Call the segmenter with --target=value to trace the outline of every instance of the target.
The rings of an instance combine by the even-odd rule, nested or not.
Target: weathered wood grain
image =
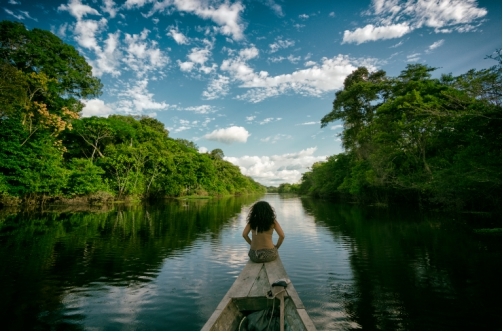
[[[264,263],[267,273],[270,284],[279,279],[284,278],[289,278],[279,257],[275,261],[267,263]],[[305,308],[301,300],[292,283],[290,282],[287,287],[287,294],[291,297],[297,308],[301,309]]]
[[[264,263],[264,266],[266,270],[269,282],[269,284],[271,284],[275,281],[282,278],[287,278],[287,274],[284,268],[280,258],[278,257],[277,259],[271,262]]]
[[[287,322],[288,326],[291,330],[295,329],[296,330],[310,330],[304,325],[306,325],[304,321],[300,315],[299,316],[299,311],[295,306],[295,305],[291,299],[292,298],[286,298],[285,301],[285,321]]]
[[[244,315],[240,312],[235,304],[231,301],[225,308],[221,313],[218,318],[215,322],[211,327],[211,331],[230,331],[237,330],[240,322]]]
[[[288,296],[291,297],[291,298],[295,305],[297,309],[305,309],[305,308],[298,294],[292,284],[291,282],[286,289],[287,291]]]
[[[236,305],[233,302],[231,298],[226,298],[222,302],[226,301],[222,309],[216,309],[212,315],[203,327],[202,330],[206,331],[225,330],[236,330],[237,326],[233,326],[237,324],[238,324],[243,315],[238,309]]]
[[[256,277],[262,267],[262,264],[253,263],[249,261],[245,266],[240,274],[224,297],[223,299],[216,308],[221,310],[225,308],[226,304],[226,299],[237,297],[246,297],[250,291]]]
[[[261,269],[252,286],[247,296],[250,297],[266,296],[267,292],[269,291],[271,287],[268,279],[265,267],[261,264],[259,265],[262,265]]]
[[[269,300],[264,296],[271,288],[271,284],[278,279],[288,279],[288,276],[279,257],[275,261],[266,263],[254,263],[249,261],[217,307],[217,308],[203,327],[202,330],[236,330],[242,318],[244,317],[242,311],[253,311],[262,310],[272,305],[272,303],[279,304],[279,299]],[[289,283],[287,287],[284,301],[285,305],[284,319],[293,330],[317,330],[306,311],[292,283]]]
[[[307,331],[316,331],[316,328],[313,322],[307,313],[308,312],[304,309],[297,309],[298,315],[300,316]]]

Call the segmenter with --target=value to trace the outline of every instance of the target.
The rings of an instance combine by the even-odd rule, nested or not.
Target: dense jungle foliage
[[[278,187],[277,187],[272,186],[266,187],[267,192],[270,193],[298,193],[300,186],[300,184],[281,183]]]
[[[432,78],[431,73],[436,69],[422,64],[411,64],[397,77],[388,77],[384,71],[369,72],[365,67],[358,68],[344,80],[344,88],[336,93],[332,111],[321,119],[322,128],[337,120],[343,121],[343,130],[340,136],[345,152],[328,157],[326,161],[315,163],[309,172],[303,174],[298,193],[321,197],[331,197],[369,203],[408,203],[446,208],[482,211],[501,211],[502,130],[501,125],[501,49],[488,57],[496,60],[499,64],[485,70],[471,70],[460,76],[446,74],[438,78]]]
[[[152,198],[168,196],[241,194],[255,192],[264,192],[265,188],[250,178],[241,174],[239,168],[223,159],[223,150],[216,149],[208,153],[199,153],[195,144],[186,140],[170,138],[163,124],[153,118],[115,115],[104,118],[80,118],[79,113],[83,108],[82,100],[100,96],[102,87],[101,81],[92,75],[92,69],[78,52],[50,32],[37,29],[27,30],[23,24],[2,20],[0,29],[0,204],[10,205],[58,199],[63,201],[70,199],[101,200],[113,198]]]

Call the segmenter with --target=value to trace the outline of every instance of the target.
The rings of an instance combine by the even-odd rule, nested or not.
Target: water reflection
[[[365,330],[488,330],[501,329],[501,238],[490,241],[485,240],[483,246],[474,237],[474,233],[463,225],[463,220],[450,220],[443,216],[428,216],[391,210],[369,209],[346,205],[334,205],[326,202],[303,199],[302,203],[306,211],[313,214],[318,224],[328,228],[336,241],[344,243],[349,253],[349,260],[353,274],[353,285],[342,289],[337,283],[330,285],[333,292],[333,301],[342,303],[348,320]],[[497,245],[487,247],[492,242]]]
[[[247,261],[248,246],[241,236],[249,207],[258,197],[239,197],[215,200],[169,201],[157,205],[115,206],[109,208],[35,212],[1,210],[0,218],[0,330],[200,330]],[[280,253],[286,269],[317,328],[321,330],[501,330],[501,235],[490,237],[474,234],[458,216],[426,216],[412,211],[371,209],[275,194],[260,198],[271,203],[286,234]]]
[[[218,239],[220,232],[241,209],[242,205],[254,201],[255,197],[231,197],[215,200],[175,201],[153,206],[116,206],[111,210],[97,212],[61,212],[57,211],[41,213],[29,212],[4,214],[0,229],[0,292],[2,299],[0,303],[0,323],[3,330],[64,329],[141,329],[141,325],[134,325],[134,307],[145,304],[138,299],[153,298],[159,291],[155,282],[158,275],[166,271],[177,276],[182,270],[187,275],[191,274],[187,259],[180,259],[187,249],[198,250],[194,245],[198,238]],[[159,325],[150,325],[162,330],[168,328],[160,320]],[[193,267],[197,267],[197,256],[192,259]],[[113,311],[113,317],[106,316]],[[170,260],[170,264],[165,264],[166,259]],[[184,284],[182,275],[180,286]],[[198,285],[190,285],[192,290]],[[102,310],[100,315],[93,314]]]

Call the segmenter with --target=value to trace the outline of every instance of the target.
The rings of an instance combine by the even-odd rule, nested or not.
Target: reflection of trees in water
[[[336,300],[342,303],[349,318],[365,330],[383,329],[388,330],[490,330],[501,329],[501,238],[478,240],[457,216],[424,216],[413,211],[363,208],[359,206],[341,205],[317,200],[301,199],[306,211],[315,216],[316,222],[330,229],[336,241],[347,244],[355,285],[349,289],[330,285]]]
[[[148,282],[157,276],[165,258],[179,254],[201,236],[209,235],[216,237],[233,216],[240,212],[243,205],[251,203],[256,197],[245,196],[241,197],[228,197],[209,201],[204,200],[171,201],[148,206],[116,206],[111,210],[99,213],[83,212],[51,212],[47,213],[23,212],[6,215],[0,225],[0,293],[3,299],[0,303],[0,327],[4,330],[62,329],[71,330],[85,328],[74,323],[79,320],[78,315],[72,316],[72,323],[65,323],[65,317],[61,317],[63,306],[61,302],[66,292],[76,287],[84,287],[93,282],[103,282],[110,285],[125,286]]]

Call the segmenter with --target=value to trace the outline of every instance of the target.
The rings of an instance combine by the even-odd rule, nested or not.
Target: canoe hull
[[[222,300],[212,315],[203,327],[203,331],[215,330],[226,331],[237,331],[241,322],[246,313],[265,309],[274,306],[279,308],[279,299],[270,300],[265,295],[271,288],[270,284],[279,279],[289,279],[279,257],[276,261],[265,263],[254,263],[249,261],[243,270]],[[296,291],[290,282],[286,288],[285,299],[285,323],[292,330],[296,330],[300,331],[305,330],[311,331],[316,329],[305,309]]]

